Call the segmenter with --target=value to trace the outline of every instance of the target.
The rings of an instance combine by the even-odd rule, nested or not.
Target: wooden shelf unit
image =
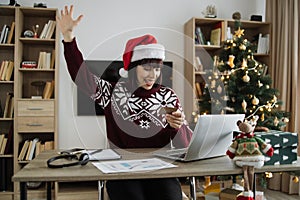
[[[24,7],[0,6],[0,13],[1,18],[0,27],[0,31],[5,24],[9,26],[15,21],[14,33],[12,43],[8,44],[0,44],[0,63],[4,60],[10,60],[14,61],[14,70],[11,81],[0,81],[0,98],[2,107],[7,92],[12,92],[14,95],[14,113],[12,118],[0,118],[0,133],[8,134],[9,126],[13,126],[13,140],[11,144],[14,150],[10,154],[0,155],[0,161],[5,160],[11,160],[10,168],[5,168],[6,172],[10,175],[9,179],[11,180],[11,176],[25,166],[30,161],[18,161],[18,157],[25,139],[32,140],[37,137],[43,142],[52,140],[54,148],[57,148],[57,136],[58,92],[58,67],[59,33],[56,27],[51,39],[29,38],[24,37],[24,30],[33,30],[32,26],[39,25],[38,34],[39,36],[45,24],[50,20],[55,20],[58,10],[55,8],[40,8]],[[23,61],[35,61],[38,63],[40,51],[50,52],[52,56],[54,51],[54,69],[27,69],[21,68]],[[40,94],[37,94],[37,90],[32,84],[33,81],[54,81],[54,89],[53,94],[50,99],[32,99],[32,96],[40,95],[43,91],[43,87],[40,88]],[[0,191],[0,199],[18,199],[19,195],[19,185],[11,183],[11,187],[5,192]],[[36,190],[29,190],[29,197],[42,198],[46,196],[45,188]]]
[[[220,37],[221,42],[226,40],[227,27],[230,27],[232,33],[234,34],[235,26],[235,21],[231,20],[214,18],[199,18],[193,17],[185,23],[184,27],[185,39],[185,63],[184,74],[186,81],[184,94],[185,98],[184,103],[184,110],[188,121],[192,122],[192,113],[199,110],[198,105],[199,98],[197,98],[195,84],[197,82],[204,86],[206,81],[205,70],[209,70],[212,69],[213,63],[213,56],[218,54],[221,50],[222,46],[214,45],[200,44],[196,44],[195,40],[196,36],[195,31],[196,27],[200,27],[203,35],[208,42],[210,39],[210,34],[213,29],[217,26],[221,27],[221,32]],[[267,34],[271,34],[271,24],[267,22],[247,21],[241,19],[241,29],[245,29],[244,30],[245,35],[243,37],[250,41],[261,32],[263,35]],[[267,54],[254,54],[256,60],[263,63],[267,65],[269,71],[272,70],[271,63],[271,51]],[[195,69],[196,63],[195,59],[196,59],[197,55],[201,60],[202,64],[203,64],[204,72],[200,72]],[[271,50],[271,39],[271,35],[270,35],[269,44]]]

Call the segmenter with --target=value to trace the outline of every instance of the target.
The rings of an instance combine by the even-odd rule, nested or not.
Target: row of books
[[[215,24],[211,31],[210,32],[209,41],[207,41],[207,37],[206,39],[202,31],[200,26],[196,26],[195,31],[195,42],[196,44],[205,45],[215,45],[219,46],[221,44],[222,32],[222,23],[220,22],[216,24]]]
[[[268,34],[263,35],[261,32],[258,36],[257,49],[257,53],[260,54],[268,54],[269,52],[269,41],[270,35]]]
[[[13,126],[12,124],[9,130],[8,134],[3,134],[5,133],[0,134],[0,155],[12,154],[13,152],[13,144],[12,140],[13,134]]]
[[[55,29],[56,25],[56,21],[52,20],[49,20],[44,26],[41,33],[40,34],[39,38],[44,39],[51,39]]]
[[[48,141],[42,142],[39,138],[35,138],[32,140],[25,140],[23,144],[20,152],[18,157],[18,161],[29,161],[36,157],[38,155],[43,151],[45,150],[49,150],[54,149],[54,141]]]
[[[13,117],[14,109],[14,94],[12,92],[8,92],[6,96],[4,107],[3,113],[0,113],[3,118],[11,118]]]
[[[49,52],[41,51],[39,54],[39,56],[37,68],[40,69],[54,69],[55,59],[55,51],[54,49],[51,53]]]
[[[3,25],[0,36],[0,44],[11,44],[13,40],[14,31],[15,27],[15,22],[13,21],[10,26],[6,24]]]
[[[0,70],[0,81],[10,81],[12,77],[14,66],[14,62],[12,61],[7,60],[3,60],[1,63]]]

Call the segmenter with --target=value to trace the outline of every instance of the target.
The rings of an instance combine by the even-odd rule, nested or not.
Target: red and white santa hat
[[[136,61],[144,59],[160,59],[164,60],[165,58],[165,49],[163,45],[159,44],[157,44],[157,41],[155,37],[151,35],[147,34],[140,37],[134,38],[129,40],[126,44],[125,50],[123,54],[123,60],[124,68],[121,68],[119,71],[120,76],[126,78],[128,77],[128,70],[130,63]]]

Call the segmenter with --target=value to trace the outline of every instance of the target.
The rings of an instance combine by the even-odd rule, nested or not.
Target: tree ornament
[[[278,126],[279,122],[278,118],[276,117],[275,117],[273,122],[275,126]]]
[[[263,120],[264,122],[265,118],[264,113],[263,112],[260,118],[262,122]]]
[[[241,65],[242,69],[245,69],[247,66],[247,60],[245,59],[244,58]]]
[[[268,85],[266,85],[266,89],[269,89],[271,87]]]
[[[242,43],[239,47],[239,49],[245,51],[246,50],[246,46],[243,44]]]
[[[216,86],[216,80],[212,80],[211,83],[211,88],[215,88]]]
[[[241,104],[244,111],[246,114],[247,108],[247,103],[244,99],[242,103],[243,104]]]
[[[259,104],[259,100],[255,95],[252,100],[252,104],[254,105],[258,105]]]
[[[235,66],[234,63],[235,56],[233,55],[229,55],[229,58],[227,64],[232,68]]]
[[[289,121],[290,120],[286,117],[284,117],[282,121],[285,123],[288,123]]]
[[[244,35],[244,29],[240,29],[240,26],[236,32],[235,30],[235,36],[237,36],[239,38]]]
[[[292,179],[292,180],[294,183],[298,183],[299,182],[299,178],[296,176],[295,175]]]
[[[240,20],[241,18],[241,13],[237,11],[238,12],[234,12],[232,16],[232,19],[236,20]]]
[[[244,78],[242,78],[244,82],[249,82],[250,80],[250,76],[249,78],[248,73],[247,73],[242,77]]]
[[[219,85],[218,84],[217,90],[218,94],[221,94],[222,92],[222,87]]]
[[[260,81],[259,79],[258,82],[258,86],[259,88],[263,86],[263,85]]]

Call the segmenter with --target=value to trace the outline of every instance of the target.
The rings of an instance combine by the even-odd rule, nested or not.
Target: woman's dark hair
[[[160,59],[142,59],[137,61],[131,62],[128,68],[128,81],[131,82],[132,86],[136,86],[137,82],[137,79],[136,70],[132,70],[135,68],[139,65],[143,65],[148,64],[154,67],[161,68],[162,68],[163,64],[163,61]],[[156,84],[162,84],[162,73],[161,71],[160,75],[156,81]]]

